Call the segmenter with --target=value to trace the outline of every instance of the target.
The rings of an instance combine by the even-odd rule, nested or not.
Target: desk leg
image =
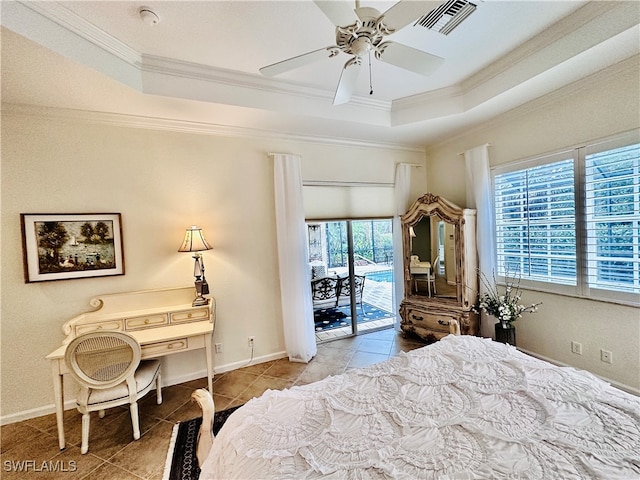
[[[213,361],[212,336],[211,334],[207,334],[205,340],[205,347],[207,367],[208,385],[208,390],[212,396],[213,394],[213,390],[212,386],[214,373]]]
[[[63,380],[63,376],[59,372],[57,362],[52,362],[52,375],[54,391],[56,415],[58,435],[60,450],[64,450],[66,445],[65,443],[64,422],[64,401]]]

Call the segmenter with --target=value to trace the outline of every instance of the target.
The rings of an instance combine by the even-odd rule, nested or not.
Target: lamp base
[[[201,306],[208,305],[209,301],[208,299],[200,295],[198,295],[194,300],[192,303],[192,306],[196,307],[197,306]]]
[[[209,293],[209,288],[207,283],[205,279],[197,277],[195,283],[196,293],[196,297],[193,302],[191,306],[202,306],[208,304],[208,299],[202,296]],[[201,276],[204,277],[204,274]]]

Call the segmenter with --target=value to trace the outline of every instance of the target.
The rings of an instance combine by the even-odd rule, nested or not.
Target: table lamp
[[[196,226],[192,226],[186,229],[185,236],[181,246],[178,251],[181,252],[194,252],[193,257],[195,261],[194,266],[194,272],[196,293],[196,297],[191,306],[200,306],[208,304],[208,299],[204,298],[203,295],[209,294],[209,288],[206,281],[204,264],[202,256],[199,252],[213,249],[207,242],[201,229]]]

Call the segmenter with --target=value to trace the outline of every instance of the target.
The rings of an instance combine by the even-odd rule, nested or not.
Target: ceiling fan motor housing
[[[356,23],[345,27],[336,27],[336,45],[345,53],[359,57],[362,57],[372,50],[376,50],[378,46],[387,32],[381,28],[380,15],[379,11],[370,7],[362,7],[356,9],[356,13],[359,19]]]

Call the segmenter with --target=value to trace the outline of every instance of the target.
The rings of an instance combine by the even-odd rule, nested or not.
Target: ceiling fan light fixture
[[[371,51],[373,47],[370,39],[365,36],[361,36],[352,42],[351,47],[352,54],[358,57],[364,56]]]
[[[152,10],[148,7],[143,6],[139,8],[138,12],[141,19],[145,24],[149,26],[153,26],[157,25],[160,21],[160,17]]]

